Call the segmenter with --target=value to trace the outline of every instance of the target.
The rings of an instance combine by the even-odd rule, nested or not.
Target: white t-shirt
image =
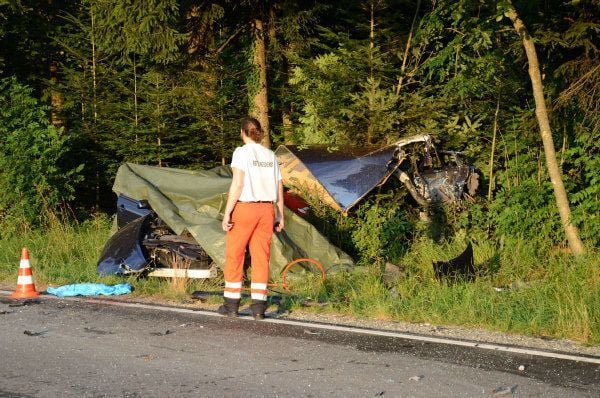
[[[274,152],[257,143],[248,143],[243,146],[236,148],[233,154],[231,166],[243,171],[244,173],[244,182],[239,201],[276,201],[278,192],[278,182],[282,179],[278,163]]]

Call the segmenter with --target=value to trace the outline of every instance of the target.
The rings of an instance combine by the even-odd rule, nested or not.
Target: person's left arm
[[[276,228],[274,229],[278,232],[281,232],[283,230],[284,226],[284,206],[283,187],[283,183],[281,179],[278,182],[277,208],[278,210],[278,217],[276,221],[278,223]]]

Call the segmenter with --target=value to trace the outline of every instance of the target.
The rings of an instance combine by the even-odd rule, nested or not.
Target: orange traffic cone
[[[22,250],[16,290],[10,297],[15,299],[22,298],[27,298],[36,297],[41,294],[36,291],[32,276],[32,272],[29,261],[29,256],[28,249],[24,247]]]

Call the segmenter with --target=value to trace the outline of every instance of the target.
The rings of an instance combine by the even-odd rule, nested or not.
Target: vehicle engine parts
[[[117,224],[119,228],[106,244],[99,260],[97,269],[99,274],[121,274],[140,273],[144,271],[150,271],[149,276],[204,278],[216,277],[216,265],[203,249],[191,236],[177,235],[157,217],[146,201],[139,201],[120,194],[117,200]]]
[[[430,135],[418,135],[399,140],[378,150],[369,150],[365,148],[347,148],[337,151],[332,151],[324,146],[302,147],[282,144],[275,152],[280,163],[285,186],[293,188],[299,192],[309,192],[316,195],[331,207],[345,214],[376,187],[383,184],[394,173],[418,204],[423,207],[436,202],[458,202],[465,197],[472,198],[476,194],[478,186],[478,175],[474,167],[464,164],[457,152],[437,152]]]

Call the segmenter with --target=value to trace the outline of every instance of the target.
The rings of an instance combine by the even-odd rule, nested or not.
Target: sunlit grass
[[[96,272],[96,264],[103,246],[109,235],[111,221],[105,216],[98,216],[80,224],[56,221],[50,222],[49,227],[43,230],[33,230],[25,231],[16,236],[5,237],[0,244],[0,278],[4,281],[16,279],[22,247],[27,247],[29,251],[31,264],[36,284],[43,288],[51,284],[56,285],[76,283],[106,281],[108,282],[118,280],[114,277],[99,278]]]
[[[545,258],[534,258],[526,251],[512,248],[500,254],[500,264],[494,272],[484,269],[490,249],[475,244],[475,261],[481,275],[473,282],[446,283],[434,279],[431,260],[453,257],[442,254],[440,250],[460,252],[458,248],[443,247],[438,248],[432,243],[416,244],[403,260],[406,271],[392,286],[385,286],[379,277],[379,267],[369,267],[344,274],[331,276],[319,294],[332,300],[334,309],[353,315],[446,325],[457,325],[473,327],[482,327],[498,331],[559,338],[567,338],[590,344],[600,344],[600,265],[597,251],[578,259],[566,254],[549,256]],[[512,276],[505,268],[513,270]]]
[[[503,332],[571,339],[594,345],[600,344],[600,253],[597,248],[579,259],[557,251],[545,255],[537,254],[526,241],[516,241],[499,248],[493,242],[480,240],[474,243],[475,264],[479,277],[473,282],[446,283],[438,281],[434,276],[432,261],[452,258],[464,249],[464,241],[450,242],[441,244],[425,239],[416,242],[398,261],[403,270],[395,280],[384,282],[379,265],[361,266],[351,270],[329,274],[323,283],[318,272],[290,273],[288,279],[291,294],[286,294],[282,287],[273,287],[273,291],[284,296],[284,306],[293,311],[299,309],[318,312],[331,312],[380,319],[485,328]],[[0,280],[6,285],[16,283],[21,249],[28,246],[36,287],[42,292],[46,287],[75,283],[93,282],[112,284],[128,282],[135,288],[132,297],[154,299],[177,303],[190,303],[192,291],[219,292],[222,288],[222,279],[200,280],[174,280],[167,278],[116,276],[100,277],[96,271],[97,261],[109,235],[112,222],[107,216],[98,216],[82,223],[52,221],[45,230],[26,230],[17,237],[4,238],[0,243]],[[213,304],[221,302],[219,293],[207,296],[207,302]]]

